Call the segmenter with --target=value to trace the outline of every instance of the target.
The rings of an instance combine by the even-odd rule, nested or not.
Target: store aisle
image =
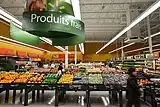
[[[66,95],[65,96],[65,100],[60,101],[59,106],[59,107],[87,107],[86,106],[85,91],[77,92],[71,91],[67,91]],[[115,105],[109,103],[107,106],[104,106],[104,104],[102,100],[102,97],[109,98],[109,93],[105,91],[94,91],[96,92],[91,92],[91,98],[90,96],[91,100],[90,98],[91,103],[91,107],[118,107],[118,103],[113,104]],[[37,102],[32,104],[31,102],[28,106],[29,107],[53,107],[54,105],[54,91],[45,91],[44,98],[44,102],[41,102],[37,103]],[[18,103],[14,105],[12,105],[11,100],[12,102],[12,97],[10,96],[9,104],[0,103],[3,105],[0,105],[0,106],[7,107],[24,107],[24,106]],[[83,106],[81,102],[79,102],[79,97],[84,97],[84,102]],[[17,99],[16,102],[18,102],[19,98],[19,94],[16,99]],[[144,105],[140,106],[143,107],[148,107],[150,106]],[[5,94],[4,93],[0,95],[3,96],[3,99]],[[123,98],[125,98],[125,93],[123,93]],[[29,94],[29,99],[31,98],[31,94]],[[123,100],[124,102],[124,107],[125,107],[125,99]],[[12,95],[12,92],[10,92],[10,95]]]

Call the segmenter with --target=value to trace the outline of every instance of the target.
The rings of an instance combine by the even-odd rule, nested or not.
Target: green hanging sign
[[[10,37],[15,40],[25,43],[32,45],[38,45],[40,42],[40,38],[37,36],[35,36],[27,32],[20,29],[11,23],[10,26]]]
[[[81,43],[85,41],[84,23],[74,17],[74,14],[71,1],[69,0],[26,0],[25,5],[26,8],[24,13],[23,14],[23,30],[24,30],[30,33],[41,37],[45,37],[49,38],[53,41],[53,45],[65,46],[69,45],[73,45]],[[67,41],[71,41],[69,42],[67,44]]]

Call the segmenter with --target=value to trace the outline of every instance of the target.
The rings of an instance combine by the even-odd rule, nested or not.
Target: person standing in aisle
[[[58,72],[59,70],[62,71],[63,69],[63,64],[61,62],[58,68]]]
[[[56,75],[58,77],[63,74],[64,70],[63,68],[63,64],[61,62],[58,68],[58,71]]]
[[[141,96],[140,91],[140,85],[138,85],[137,74],[136,69],[134,68],[130,68],[129,70],[128,68],[129,77],[127,81],[127,91],[126,96],[128,100],[128,103],[127,101],[126,107],[132,107],[134,105],[136,107],[140,107],[140,94]]]

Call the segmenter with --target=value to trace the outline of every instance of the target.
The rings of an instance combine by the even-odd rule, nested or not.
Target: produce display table
[[[61,92],[66,91],[86,91],[86,95],[87,107],[91,107],[90,100],[90,92],[93,91],[108,91],[117,90],[115,91],[119,92],[119,107],[123,107],[122,96],[122,91],[126,90],[125,89],[124,87],[121,87],[121,89],[116,89],[112,87],[114,86],[106,85],[108,86],[101,84],[41,84],[35,83],[37,84],[29,83],[25,83],[27,84],[21,83],[7,83],[3,84],[0,84],[0,90],[1,92],[6,91],[5,98],[5,103],[8,103],[9,95],[9,90],[13,90],[13,97],[12,101],[13,105],[15,103],[16,91],[19,90],[20,90],[20,93],[22,94],[24,90],[24,106],[27,106],[28,104],[28,95],[31,91],[32,93],[32,102],[35,102],[35,92],[37,89],[37,102],[41,101],[40,100],[40,93],[41,91],[42,99],[41,99],[43,102],[44,98],[44,91],[47,90],[55,90],[55,106],[58,106],[59,104],[59,99],[58,101]],[[22,104],[22,96],[21,94],[20,97],[20,101]]]
[[[40,102],[40,99],[43,103],[44,101],[44,96],[45,90],[50,90],[55,92],[55,106],[58,106],[60,101],[59,102],[60,98],[64,98],[66,91],[85,91],[86,93],[86,98],[87,107],[91,107],[91,103],[90,98],[91,100],[90,92],[95,91],[108,91],[109,93],[109,99],[112,104],[114,100],[117,103],[119,103],[119,107],[123,107],[123,99],[122,92],[127,90],[126,89],[126,84],[128,76],[129,75],[123,74],[117,74],[97,73],[85,73],[81,72],[77,73],[69,73],[67,72],[61,75],[50,73],[45,74],[41,73],[32,73],[26,72],[28,73],[2,73],[0,77],[1,78],[0,83],[0,92],[2,92],[6,91],[5,96],[5,103],[8,103],[10,89],[11,90],[13,91],[13,97],[12,102],[14,105],[16,96],[17,90],[20,90],[20,101],[22,104],[22,99],[24,99],[24,101],[23,105],[26,106],[28,105],[28,98],[30,93],[32,93],[32,102]],[[156,101],[155,97],[156,95],[154,91],[156,86],[154,86],[150,84],[148,87],[147,84],[144,88],[145,92],[144,93],[144,101],[146,101],[146,95],[148,95],[148,92],[151,97],[151,105],[153,105],[153,107],[156,107]],[[142,81],[144,84],[149,82],[140,80],[140,84]],[[36,99],[35,97],[36,94]]]

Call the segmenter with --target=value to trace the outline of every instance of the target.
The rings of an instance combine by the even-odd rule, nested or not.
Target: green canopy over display
[[[22,30],[23,29],[20,29],[13,24],[11,22],[10,27],[10,37],[15,40],[25,43],[32,45],[38,45],[40,42],[40,38],[39,37],[34,35]]]
[[[23,14],[23,30],[24,30],[32,34],[36,35],[40,37],[44,37],[49,38],[53,41],[52,45],[65,46],[74,45],[79,44],[85,41],[85,37],[84,24],[82,21],[75,18],[74,15],[72,4],[71,0],[41,0],[41,2],[38,0],[26,0],[25,5],[25,11]],[[38,6],[36,2],[38,2],[39,5]]]

